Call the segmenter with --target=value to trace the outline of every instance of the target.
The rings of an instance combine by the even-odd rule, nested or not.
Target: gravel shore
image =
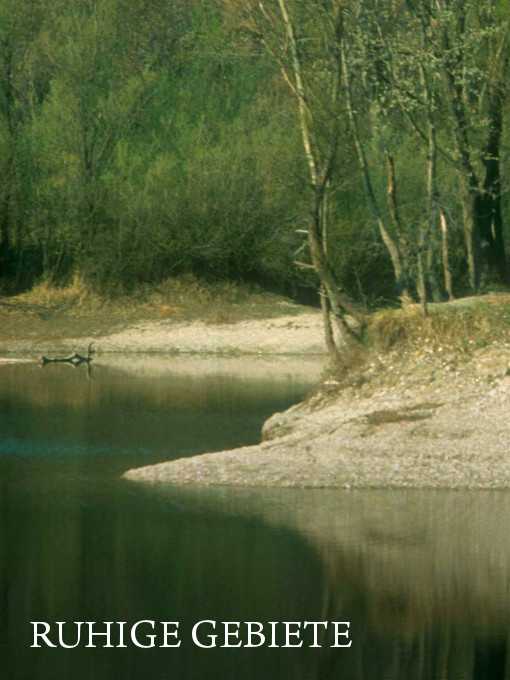
[[[316,311],[284,315],[272,318],[243,320],[233,323],[206,323],[197,320],[181,322],[170,320],[140,322],[107,334],[85,336],[78,338],[61,336],[58,340],[27,336],[21,339],[0,340],[0,351],[6,354],[53,354],[77,350],[84,351],[92,341],[99,353],[161,353],[184,354],[244,355],[326,355],[321,313]]]
[[[183,459],[129,471],[124,475],[127,479],[151,483],[283,487],[383,488],[400,487],[427,488],[510,488],[510,376],[510,347],[493,345],[465,357],[424,351],[422,355],[404,358],[389,353],[367,368],[354,385],[342,388],[330,380],[309,400],[269,419],[265,425],[262,444]]]

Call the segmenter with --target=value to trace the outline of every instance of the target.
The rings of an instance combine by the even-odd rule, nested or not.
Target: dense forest
[[[105,291],[125,290],[187,272],[204,277],[246,280],[284,292],[322,288],[324,305],[345,330],[344,313],[390,300],[441,300],[508,281],[505,245],[509,208],[506,191],[510,12],[501,0],[186,0],[3,0],[0,12],[0,284],[4,293],[15,292],[42,280],[61,286],[78,276],[89,285]]]

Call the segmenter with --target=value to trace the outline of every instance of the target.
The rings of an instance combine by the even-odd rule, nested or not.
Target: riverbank
[[[180,353],[226,355],[256,354],[261,355],[325,355],[321,313],[315,309],[294,303],[287,298],[241,285],[227,284],[204,284],[189,278],[166,281],[157,288],[141,289],[131,296],[109,298],[99,297],[77,285],[61,290],[42,286],[28,293],[11,298],[0,298],[0,354],[5,356],[20,355],[40,356],[77,351],[84,353],[89,343],[93,341],[98,356],[113,353]]]
[[[508,299],[485,300],[492,311],[478,310],[468,323],[482,324],[479,332],[461,337],[449,332],[460,320],[467,324],[468,303],[459,301],[445,333],[437,334],[443,319],[428,322],[431,333],[417,340],[414,335],[418,321],[406,342],[396,342],[394,347],[368,353],[369,359],[358,368],[327,380],[307,401],[269,419],[264,426],[262,444],[173,461],[126,472],[126,479],[145,482],[184,485],[220,485],[286,487],[384,488],[401,487],[424,488],[510,488],[510,424],[508,418],[510,406],[510,339],[506,322]],[[490,315],[502,313],[501,323]],[[393,315],[390,325],[399,330]]]
[[[284,315],[278,318],[245,320],[234,323],[205,323],[201,321],[178,322],[172,321],[150,321],[135,323],[108,334],[86,335],[79,337],[46,339],[46,337],[9,340],[0,340],[0,352],[37,355],[66,353],[76,350],[86,353],[87,346],[92,341],[99,355],[130,353],[242,355],[325,355],[321,315],[315,311],[296,315]]]
[[[509,346],[480,350],[466,365],[453,368],[451,357],[425,359],[418,376],[410,365],[394,387],[349,387],[336,394],[334,384],[327,384],[309,400],[269,419],[264,427],[262,444],[179,460],[127,472],[125,478],[137,481],[180,484],[303,487],[379,488],[398,487],[433,488],[510,488],[510,426],[508,418],[510,407]],[[392,371],[391,361],[379,370]]]
[[[261,444],[197,456],[129,471],[124,476],[135,481],[183,485],[222,485],[280,487],[386,488],[397,487],[428,488],[510,488],[509,426],[510,390],[510,296],[501,293],[431,306],[429,318],[423,319],[416,306],[400,310],[383,310],[369,317],[365,350],[347,356],[307,401],[271,418],[264,426]],[[1,313],[15,316],[14,324],[0,327],[0,348],[5,361],[85,348],[93,340],[98,351],[95,363],[112,363],[121,352],[133,356],[123,366],[132,365],[135,353],[209,355],[213,361],[238,355],[240,361],[282,355],[325,359],[321,314],[278,297],[235,292],[229,300],[224,291],[216,298],[208,291],[202,291],[188,308],[165,318],[152,316],[162,299],[150,297],[141,305],[132,305],[122,324],[116,322],[120,304],[94,311],[94,305],[77,306],[83,316],[79,317],[70,309],[54,309],[48,318],[7,303]],[[94,333],[76,332],[78,318],[99,323]],[[253,365],[256,372],[272,369]],[[203,319],[195,315],[207,308]],[[195,370],[203,371],[203,362]]]

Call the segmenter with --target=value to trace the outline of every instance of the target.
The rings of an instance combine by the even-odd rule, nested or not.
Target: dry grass
[[[71,284],[65,287],[55,287],[46,282],[43,282],[35,286],[29,291],[12,298],[12,300],[17,302],[55,308],[66,307],[76,304],[83,304],[85,300],[89,301],[92,295],[80,277],[76,276],[73,280]]]
[[[233,322],[243,318],[253,318],[253,315],[274,316],[281,314],[281,306],[285,304],[284,298],[241,284],[230,282],[204,282],[192,276],[184,276],[177,278],[170,278],[158,285],[141,285],[128,294],[121,294],[102,296],[94,292],[77,276],[68,287],[55,287],[43,282],[27,292],[10,299],[10,304],[16,304],[22,307],[44,308],[49,312],[66,312],[76,315],[94,314],[97,310],[120,311],[125,314],[135,310],[152,318],[162,318],[199,319],[214,322]],[[298,313],[300,307],[288,302],[290,314],[294,308]]]
[[[209,323],[233,323],[247,319],[276,317],[285,314],[298,314],[309,310],[293,303],[280,296],[264,292],[250,286],[228,282],[203,282],[190,275],[166,280],[157,286],[141,285],[127,295],[102,296],[93,291],[77,276],[68,287],[55,287],[43,282],[24,294],[0,299],[0,339],[35,337],[40,339],[74,337],[104,334],[146,321],[172,321],[179,322],[199,320]]]
[[[449,303],[430,304],[428,317],[423,317],[417,304],[400,309],[386,309],[373,313],[367,320],[364,345],[350,347],[329,369],[326,376],[329,380],[320,387],[321,394],[335,396],[340,388],[361,388],[366,391],[371,386],[396,384],[407,371],[416,374],[418,365],[424,371],[433,372],[433,363],[450,362],[452,371],[460,363],[468,362],[477,350],[493,345],[510,346],[510,295],[501,293],[460,299]]]
[[[449,303],[433,304],[429,305],[429,316],[423,317],[417,304],[398,310],[382,310],[373,314],[369,321],[367,335],[369,345],[379,350],[401,349],[405,350],[420,347],[426,344],[432,349],[440,348],[466,352],[484,346],[496,340],[510,339],[510,294],[498,294],[466,298]]]

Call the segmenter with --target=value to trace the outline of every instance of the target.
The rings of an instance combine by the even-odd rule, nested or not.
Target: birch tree
[[[473,290],[478,290],[484,258],[492,276],[503,281],[507,278],[501,199],[501,157],[508,65],[508,23],[495,1],[481,4],[468,0],[412,0],[390,4],[383,0],[366,0],[352,3],[347,43],[343,43],[346,96],[354,143],[365,182],[367,199],[392,262],[399,290],[405,272],[415,271],[416,289],[425,314],[429,292],[437,299],[442,295],[435,273],[440,260],[443,270],[443,286],[449,298],[453,297],[452,275],[449,262],[448,221],[444,203],[447,199],[439,190],[440,175],[456,176],[460,187],[455,202],[460,205],[469,283]],[[398,205],[396,161],[391,147],[413,138],[417,146],[416,160],[424,159],[423,186],[423,216],[414,225],[406,224]],[[381,172],[384,157],[387,169],[388,183],[388,208],[386,214],[374,187],[373,176]],[[370,167],[367,150],[371,144],[382,150],[378,168]],[[354,88],[352,73],[358,74]]]
[[[328,252],[328,201],[338,165],[341,161],[339,154],[342,130],[342,120],[339,114],[342,100],[342,43],[344,39],[344,2],[340,0],[239,0],[239,6],[247,28],[255,40],[260,42],[278,65],[280,76],[294,98],[311,192],[311,213],[307,228],[307,240],[312,266],[319,278],[327,347],[332,354],[338,354],[341,344],[352,341],[359,342],[363,319],[339,284],[331,264]],[[346,320],[349,315],[355,324]]]
[[[418,18],[423,39],[421,47],[417,54],[424,83],[425,96],[428,100],[426,126],[434,135],[434,146],[437,156],[456,173],[459,181],[463,228],[470,287],[475,291],[479,289],[484,259],[491,276],[505,282],[508,277],[503,230],[501,199],[501,170],[502,142],[509,62],[509,22],[498,1],[479,3],[472,0],[457,2],[450,0],[409,0],[410,15]],[[431,140],[428,133],[421,131],[422,140],[430,146]],[[441,218],[443,235],[446,225],[444,212]],[[443,131],[442,136],[437,133],[439,126]],[[447,244],[443,244],[443,258]]]

